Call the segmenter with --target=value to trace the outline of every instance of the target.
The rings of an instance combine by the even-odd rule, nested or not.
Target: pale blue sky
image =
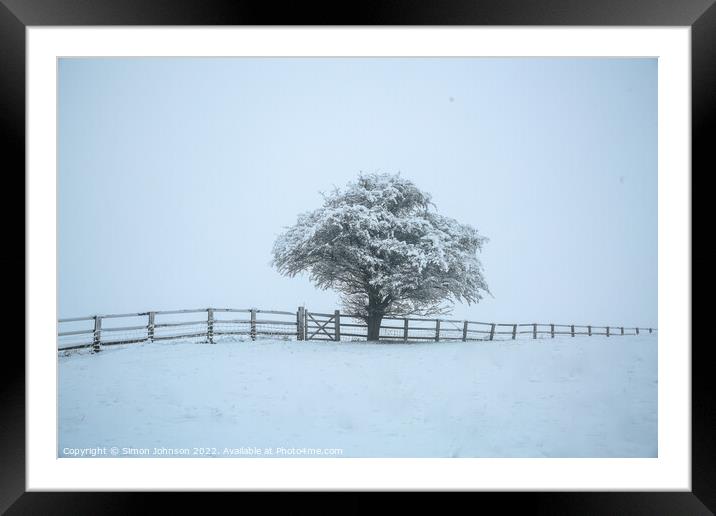
[[[336,293],[316,290],[305,278],[282,278],[269,264],[273,239],[302,212],[320,206],[320,191],[345,184],[361,171],[400,172],[431,193],[440,212],[472,225],[490,239],[481,257],[493,296],[474,306],[455,306],[454,317],[501,322],[543,322],[657,326],[657,59],[473,58],[186,58],[70,59],[59,62],[58,250],[59,310],[60,317],[208,306],[292,310],[301,303],[319,312],[338,307]]]

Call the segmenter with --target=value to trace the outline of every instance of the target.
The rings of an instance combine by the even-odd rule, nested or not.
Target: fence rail
[[[204,342],[214,343],[225,336],[246,336],[254,340],[260,336],[277,336],[299,340],[321,340],[334,341],[367,339],[367,325],[363,317],[353,314],[343,314],[337,309],[333,313],[309,311],[300,306],[296,311],[220,308],[208,308],[97,315],[58,319],[58,351],[86,348],[99,351],[102,346],[181,339],[200,339]],[[538,323],[497,323],[447,319],[385,316],[380,327],[379,340],[403,342],[446,341],[477,341],[515,339],[527,335],[534,339],[546,336],[553,338],[557,335],[582,336],[623,336],[657,332],[656,328]],[[248,314],[240,318],[221,318],[235,314]],[[200,319],[195,317],[196,313],[205,313],[207,317]],[[175,320],[182,317],[190,317],[190,320]]]

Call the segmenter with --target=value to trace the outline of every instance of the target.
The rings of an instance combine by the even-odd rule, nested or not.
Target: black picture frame
[[[691,26],[692,76],[692,171],[700,170],[702,175],[716,170],[709,134],[713,134],[716,99],[716,0],[538,0],[456,0],[437,2],[426,0],[402,0],[355,4],[355,9],[318,8],[298,2],[281,7],[269,2],[186,0],[92,0],[0,0],[0,118],[7,165],[5,177],[25,177],[25,30],[27,26],[196,25],[450,25]],[[686,492],[587,492],[473,493],[485,501],[499,502],[501,509],[523,508],[537,514],[712,514],[716,509],[716,438],[716,411],[709,391],[711,363],[708,359],[708,339],[692,345],[692,491]],[[0,379],[0,512],[11,514],[127,514],[148,512],[150,501],[162,503],[165,511],[173,507],[206,509],[206,501],[190,500],[186,493],[135,493],[25,492],[25,353],[17,343],[5,342]],[[373,504],[353,495],[339,504],[341,512],[370,509]],[[317,501],[303,497],[290,503],[294,509],[304,508],[314,513]],[[21,260],[17,253],[5,258],[7,271]],[[260,494],[242,493],[253,498]],[[420,499],[421,507],[429,507]]]

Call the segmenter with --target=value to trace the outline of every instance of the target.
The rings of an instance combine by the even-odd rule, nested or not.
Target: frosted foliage
[[[487,239],[479,235],[476,229],[436,213],[429,194],[418,189],[413,183],[399,175],[381,174],[361,174],[356,181],[323,195],[324,203],[319,209],[299,215],[297,223],[277,238],[273,250],[273,265],[283,274],[290,276],[306,272],[317,287],[341,292],[345,310],[366,317],[376,314],[391,315],[446,313],[453,302],[477,303],[488,289],[477,254]]]

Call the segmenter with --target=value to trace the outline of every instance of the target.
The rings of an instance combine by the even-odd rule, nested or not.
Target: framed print
[[[714,509],[712,419],[706,389],[705,350],[691,339],[691,168],[706,168],[716,72],[713,64],[716,9],[706,0],[655,7],[629,1],[620,12],[587,1],[572,4],[450,3],[436,12],[416,6],[377,10],[350,20],[332,13],[242,11],[246,4],[178,2],[170,11],[150,2],[140,7],[6,2],[2,9],[4,120],[27,187],[26,345],[4,377],[3,505],[10,513],[54,512],[65,502],[95,513],[112,504],[131,512],[143,503],[137,495],[88,491],[420,491],[523,492],[522,501],[538,512],[708,513]]]

